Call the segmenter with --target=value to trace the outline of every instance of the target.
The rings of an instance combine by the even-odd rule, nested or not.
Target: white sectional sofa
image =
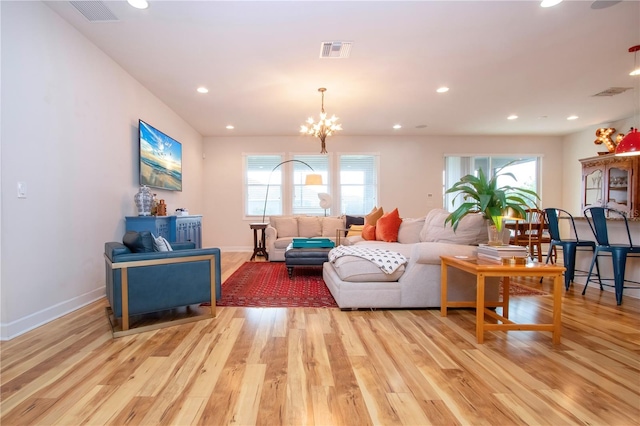
[[[424,308],[441,307],[441,266],[440,255],[475,257],[478,244],[488,242],[487,227],[484,218],[479,215],[469,215],[464,218],[454,233],[449,224],[445,228],[444,221],[448,214],[445,210],[437,209],[429,212],[425,218],[403,220],[398,233],[398,242],[367,241],[359,237],[348,237],[349,243],[357,246],[379,248],[401,253],[408,259],[407,264],[390,275],[385,274],[374,264],[362,258],[353,256],[344,256],[323,265],[323,278],[339,307],[343,309],[360,308]],[[448,273],[448,292],[449,300],[475,300],[476,289],[474,276],[458,270],[450,269]],[[499,296],[499,279],[493,278],[486,281],[486,301],[497,301]]]

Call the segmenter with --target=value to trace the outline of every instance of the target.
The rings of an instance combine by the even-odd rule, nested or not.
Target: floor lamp
[[[284,161],[276,165],[272,170],[269,176],[265,198],[262,219],[262,223],[264,224],[265,217],[271,178],[273,173],[276,169],[284,164],[292,162],[296,162],[301,163],[308,167],[312,172],[316,172],[310,165],[303,161],[293,159]],[[305,178],[305,185],[322,185],[322,175],[313,173],[311,174],[307,174]]]

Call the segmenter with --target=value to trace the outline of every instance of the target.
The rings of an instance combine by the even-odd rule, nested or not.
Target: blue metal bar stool
[[[595,241],[587,240],[582,240],[578,237],[573,216],[565,210],[554,208],[545,208],[545,214],[550,236],[550,243],[546,261],[548,265],[550,258],[553,262],[552,252],[554,247],[558,247],[562,248],[564,265],[566,269],[564,276],[565,280],[565,289],[568,290],[575,277],[575,273],[576,253],[579,247],[588,247],[594,254],[596,249],[596,245]],[[573,239],[562,239],[560,233],[559,218],[567,218],[570,222],[571,232],[575,238]],[[600,277],[599,266],[596,260],[596,268],[598,277]],[[578,271],[586,274],[588,271]]]
[[[598,275],[598,282],[602,291],[604,285],[615,287],[616,301],[619,306],[622,302],[623,288],[640,288],[640,286],[624,286],[625,282],[636,284],[640,284],[640,282],[628,280],[625,280],[625,275],[626,261],[628,256],[635,257],[636,254],[640,254],[640,246],[633,245],[627,219],[624,213],[614,209],[599,207],[589,207],[584,210],[584,214],[596,238],[597,243],[594,253],[586,283],[582,294],[584,295],[591,278],[592,268],[597,261],[597,257],[601,256],[601,252],[610,252],[613,264],[614,278],[602,278]],[[608,222],[607,217],[614,218],[620,218],[624,220],[628,240],[628,244],[620,243],[612,245],[609,241]],[[613,285],[604,283],[601,281],[614,281]]]

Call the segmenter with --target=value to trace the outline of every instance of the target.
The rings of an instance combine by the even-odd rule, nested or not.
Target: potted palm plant
[[[509,163],[496,171],[492,178],[488,179],[483,170],[479,169],[477,177],[471,174],[464,176],[450,188],[445,193],[456,193],[453,203],[460,195],[463,199],[463,203],[445,219],[445,224],[450,223],[455,231],[462,218],[471,213],[482,213],[488,221],[489,245],[502,245],[503,217],[508,216],[524,218],[526,216],[525,209],[536,205],[536,201],[540,199],[535,192],[529,189],[507,185],[498,186],[498,177],[509,177],[517,181],[514,175],[509,172],[503,172],[504,168],[513,163]]]

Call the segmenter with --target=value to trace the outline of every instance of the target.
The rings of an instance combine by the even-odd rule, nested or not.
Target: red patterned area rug
[[[509,296],[526,296],[545,295],[550,294],[543,290],[538,289],[524,285],[516,284],[512,282],[509,286]],[[504,293],[503,292],[503,287],[504,286],[500,285],[500,294]]]
[[[256,307],[338,307],[322,277],[322,268],[318,266],[312,267],[299,266],[294,268],[293,279],[289,278],[284,262],[246,262],[222,284],[222,295],[221,300],[217,302],[217,306]]]

